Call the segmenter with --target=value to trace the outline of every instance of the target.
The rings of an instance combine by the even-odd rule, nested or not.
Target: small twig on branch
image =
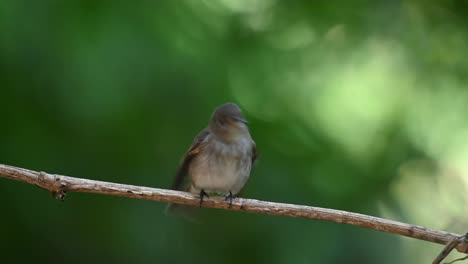
[[[468,241],[461,235],[427,228],[372,216],[344,211],[317,207],[263,201],[251,199],[237,198],[233,200],[231,206],[221,197],[215,197],[204,200],[203,205],[205,207],[264,214],[322,220],[343,224],[347,224],[405,236],[440,244],[448,245],[440,255],[446,256],[454,248],[463,253],[468,253]],[[121,184],[84,179],[29,170],[0,164],[0,177],[6,178],[36,185],[49,191],[62,200],[67,192],[80,192],[93,193],[140,199],[195,206],[199,206],[199,197],[190,193],[178,191]]]
[[[465,235],[453,238],[452,240],[448,242],[444,248],[434,260],[431,264],[440,264],[441,261],[450,254],[452,250],[462,243],[466,243],[467,241],[468,233]],[[457,261],[466,259],[466,257],[454,260],[448,263],[449,264],[453,263]]]

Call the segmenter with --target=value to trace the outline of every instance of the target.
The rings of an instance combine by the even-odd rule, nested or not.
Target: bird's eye
[[[217,120],[217,124],[220,126],[224,126],[225,125],[225,121],[223,120]]]

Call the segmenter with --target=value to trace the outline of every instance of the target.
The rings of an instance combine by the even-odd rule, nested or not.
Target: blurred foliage
[[[206,124],[213,108],[227,101],[238,102],[251,123],[251,130],[261,155],[244,195],[253,198],[350,210],[459,233],[468,231],[465,213],[468,208],[468,52],[467,5],[460,1],[279,1],[275,0],[167,1],[25,1],[2,0],[0,4],[0,91],[1,100],[0,163],[78,177],[165,188],[169,187],[180,158],[194,137]],[[373,231],[330,223],[205,209],[202,224],[196,225],[163,215],[164,204],[89,194],[70,194],[64,203],[56,201],[37,187],[0,179],[0,204],[2,231],[0,249],[2,262],[27,263],[144,263],[430,263],[442,246]]]

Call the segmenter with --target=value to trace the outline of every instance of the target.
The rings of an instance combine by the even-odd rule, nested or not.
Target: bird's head
[[[209,126],[210,130],[223,141],[230,142],[234,141],[240,137],[244,135],[249,133],[248,131],[247,122],[242,113],[240,108],[236,104],[232,103],[226,103],[216,108],[213,113],[211,119]]]

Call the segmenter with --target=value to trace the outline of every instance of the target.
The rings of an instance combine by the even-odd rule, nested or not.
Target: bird
[[[173,190],[187,191],[194,194],[198,194],[200,198],[200,208],[202,205],[203,199],[214,193],[224,195],[225,201],[229,201],[229,207],[232,207],[232,202],[242,190],[249,179],[251,170],[258,156],[255,142],[251,136],[247,125],[248,123],[238,105],[229,102],[219,106],[213,111],[208,126],[199,132],[182,158],[179,165],[172,187]],[[168,208],[170,209],[171,203]]]

